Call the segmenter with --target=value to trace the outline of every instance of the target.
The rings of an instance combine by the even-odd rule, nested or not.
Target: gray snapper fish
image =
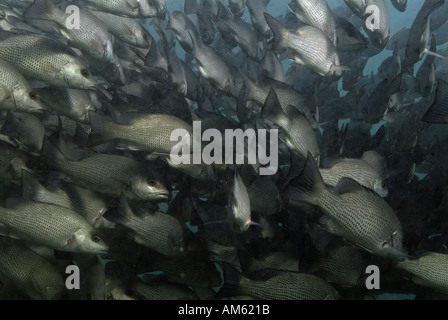
[[[436,290],[444,293],[448,293],[448,280],[446,271],[446,267],[448,262],[448,255],[434,252],[426,252],[416,259],[407,259],[397,263],[397,268],[407,271],[412,275],[412,281],[418,284],[436,289]]]
[[[0,207],[0,232],[11,237],[37,244],[41,244],[49,247],[55,249],[68,252],[103,254],[107,253],[108,247],[98,234],[94,227],[89,224],[81,215],[69,209],[49,204],[39,203],[28,201],[21,199],[10,199],[7,203],[7,207]]]
[[[403,247],[403,232],[400,222],[391,207],[377,195],[367,191],[352,179],[346,178],[341,179],[333,192],[327,190],[314,160],[309,153],[306,165],[301,175],[292,181],[287,192],[289,198],[294,201],[303,201],[320,207],[326,215],[321,222],[326,229],[349,240],[349,241],[374,254],[398,260],[406,259],[407,255]]]
[[[0,242],[0,273],[9,279],[32,299],[39,300],[56,300],[60,299],[66,289],[64,281],[58,270],[54,265],[19,241],[3,238]]]
[[[27,79],[20,73],[18,69],[5,60],[0,60],[0,109],[24,112],[35,112],[39,113],[46,109],[45,105],[41,102],[39,97],[35,90],[32,89]]]
[[[171,150],[178,142],[176,141],[171,141],[171,135],[174,130],[182,129],[189,133],[191,140],[193,136],[192,126],[178,118],[167,114],[155,114],[137,115],[131,121],[126,124],[117,124],[104,118],[94,112],[90,112],[89,115],[92,127],[92,132],[89,139],[89,146],[95,146],[113,140],[118,140],[121,146],[133,150],[145,151],[149,153],[155,153],[170,154]]]
[[[123,156],[104,154],[94,154],[86,157],[78,161],[71,160],[65,156],[46,139],[42,151],[41,158],[44,163],[55,169],[60,170],[69,176],[73,182],[80,186],[102,194],[118,196],[122,193],[131,198],[135,198],[145,200],[164,200],[168,198],[168,190],[159,182],[155,179],[145,175],[145,168],[137,161],[127,157]]]
[[[92,89],[96,87],[96,82],[93,78],[89,69],[72,49],[63,43],[53,39],[39,35],[31,34],[25,34],[2,31],[0,33],[0,57],[14,66],[26,77],[37,79],[51,85],[71,88],[88,89]]]
[[[341,66],[339,56],[334,45],[324,32],[319,29],[312,26],[305,25],[300,27],[293,33],[289,31],[277,20],[269,14],[265,14],[265,18],[274,34],[274,41],[272,48],[275,52],[283,49],[287,49],[291,50],[291,57],[296,63],[304,65],[311,70],[324,77],[336,79],[342,75],[342,71],[347,70],[346,67]]]

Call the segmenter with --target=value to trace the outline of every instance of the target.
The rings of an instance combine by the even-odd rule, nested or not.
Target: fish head
[[[383,179],[375,179],[373,187],[374,187],[374,191],[379,195],[384,198],[385,197],[387,197],[388,193],[388,189]]]
[[[76,232],[71,240],[69,240],[69,246],[71,241],[72,246],[76,247],[75,251],[80,252],[96,254],[105,254],[108,252],[109,248],[100,235],[96,233],[93,229],[91,230],[86,230],[85,228],[81,228]]]
[[[65,65],[62,71],[63,77],[68,87],[74,88],[85,89],[92,89],[96,88],[96,82],[92,75],[90,71],[87,67],[83,65],[78,63],[73,62]]]
[[[13,89],[11,98],[14,100],[14,103],[18,111],[35,112],[40,113],[48,109],[44,103],[40,99],[37,93],[33,89],[22,86],[17,86]]]
[[[383,241],[380,250],[380,255],[389,258],[393,260],[403,260],[408,257],[407,253],[403,246],[403,240],[404,238],[402,229],[398,229],[393,232],[387,240]]]
[[[136,174],[138,175],[133,176],[130,181],[132,194],[139,199],[143,200],[156,201],[161,201],[168,200],[169,196],[169,192],[160,182],[155,179],[151,177],[147,177],[141,174]]]

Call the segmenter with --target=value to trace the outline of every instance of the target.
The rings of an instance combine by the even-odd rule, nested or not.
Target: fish
[[[5,123],[0,130],[1,133],[13,139],[20,149],[34,155],[40,153],[42,147],[45,134],[45,128],[41,120],[34,115],[29,113],[20,113],[8,112]]]
[[[237,294],[248,295],[257,299],[276,300],[335,300],[339,299],[339,293],[329,284],[324,280],[314,275],[302,273],[288,272],[283,272],[266,280],[252,280],[243,276],[238,274],[232,279],[227,278],[227,282],[234,283],[237,287],[235,290]]]
[[[105,254],[108,250],[108,246],[94,228],[80,215],[72,210],[50,204],[38,203],[21,199],[9,199],[6,207],[0,207],[0,213],[1,233],[6,234],[11,237],[38,244],[42,244],[54,249],[69,252],[100,254]]]
[[[189,133],[189,142],[192,142],[193,131],[192,126],[174,116],[166,114],[144,114],[141,116],[137,115],[126,124],[117,124],[101,116],[94,112],[89,112],[89,116],[92,128],[92,132],[89,138],[89,146],[96,146],[112,140],[119,140],[122,147],[132,150],[138,150],[153,153],[170,154],[172,149],[178,142],[176,141],[171,141],[171,134],[175,129],[183,130]]]
[[[320,161],[319,155],[320,155],[317,139],[313,129],[304,115],[299,112],[294,108],[290,106],[287,108],[286,112],[283,111],[280,105],[277,94],[273,89],[271,89],[262,110],[262,115],[279,126],[285,136],[286,145],[304,158],[305,158],[309,151],[317,161]]]
[[[326,0],[310,1],[300,1],[296,0],[298,1],[293,1],[290,5],[291,10],[292,10],[298,19],[304,23],[317,28],[324,32],[335,46],[337,42],[336,33],[336,21],[332,11]]]
[[[42,103],[38,94],[32,88],[28,81],[17,68],[1,58],[0,63],[1,76],[0,77],[0,109],[5,110],[9,110],[21,112],[41,113],[48,108]]]
[[[445,103],[446,99],[445,96],[446,92],[447,84],[443,79],[439,79],[436,90],[436,94],[435,99],[433,103],[422,117],[422,121],[430,123],[443,124],[448,124],[448,108]]]
[[[238,232],[244,232],[248,230],[250,226],[257,223],[252,222],[251,217],[250,199],[249,194],[246,187],[239,174],[235,171],[233,184],[232,185],[232,192],[229,201],[229,221],[234,227]]]
[[[433,288],[436,290],[446,294],[448,290],[445,274],[443,270],[446,265],[447,256],[448,255],[434,252],[426,252],[414,259],[408,259],[398,262],[396,266],[398,268],[409,272],[412,276],[412,280],[417,284]]]
[[[16,240],[2,238],[0,242],[1,249],[0,258],[0,272],[8,279],[18,287],[21,291],[34,300],[60,300],[65,293],[66,289],[64,281],[56,266],[35,252],[24,244]]]
[[[115,37],[115,41],[119,40],[138,48],[149,49],[151,45],[154,40],[149,32],[145,29],[143,25],[137,21],[131,18],[119,16],[110,13],[98,11],[89,11],[100,20],[111,34]]]
[[[148,0],[126,0],[126,2],[121,1],[117,0],[108,1],[104,0],[83,0],[83,3],[88,7],[86,8],[94,9],[98,11],[103,11],[114,14],[121,15],[126,17],[139,18],[148,18],[155,17],[159,15],[162,15],[166,7],[166,1],[162,0],[159,0],[155,2]]]
[[[368,162],[363,159],[349,159],[345,158],[332,162],[329,168],[320,168],[319,171],[326,185],[335,187],[342,177],[350,178],[357,182],[361,185],[374,191],[382,197],[386,197],[388,194],[388,190],[383,176],[383,172],[379,171]]]
[[[43,102],[58,114],[63,115],[77,122],[90,124],[89,113],[90,110],[95,111],[99,106],[94,91],[78,89],[74,89],[52,86],[40,88],[36,90]]]
[[[320,174],[316,163],[311,154],[308,154],[306,165],[300,176],[291,181],[289,190],[287,191],[288,197],[294,201],[304,201],[309,204],[316,205],[324,211],[325,215],[321,223],[328,230],[347,239],[358,246],[376,255],[398,260],[403,260],[408,256],[403,247],[403,232],[400,222],[392,209],[387,202],[375,194],[366,190],[350,178],[342,178],[333,192],[328,191]],[[354,222],[360,220],[359,212],[362,212],[362,225],[367,227],[361,227]],[[362,208],[357,207],[362,203]]]
[[[264,16],[265,13],[268,13],[266,6],[269,1],[257,0],[246,0],[246,5],[250,14],[250,17],[255,29],[263,36],[265,37],[269,35],[269,26]]]
[[[47,188],[39,182],[40,181],[29,172],[25,171],[22,174],[22,195],[23,199],[37,202],[51,204],[73,210],[85,218],[92,226],[97,227],[108,224],[102,216],[110,209],[110,207],[103,198],[87,189],[80,188],[75,185],[66,183],[55,187],[54,190]]]
[[[398,11],[402,12],[406,11],[407,5],[407,0],[391,0],[391,1],[393,5]]]
[[[324,77],[336,79],[342,76],[342,71],[347,69],[340,65],[340,59],[336,49],[327,36],[319,29],[312,26],[305,25],[298,28],[293,34],[282,26],[280,22],[266,12],[265,17],[274,35],[274,41],[272,45],[272,50],[279,51],[283,49],[287,49],[291,50],[291,57],[296,63],[304,65],[311,70]]]
[[[241,17],[244,13],[246,4],[246,0],[228,0],[228,6],[234,16],[239,17]]]
[[[196,68],[204,78],[208,79],[215,87],[227,94],[232,95],[236,95],[235,90],[235,81],[229,67],[216,52],[214,49],[202,42],[202,40],[196,38],[193,33],[189,33],[193,45],[192,54],[197,62]]]
[[[54,169],[60,170],[69,176],[75,184],[101,194],[118,196],[124,193],[129,197],[138,199],[158,201],[167,199],[169,192],[160,182],[149,176],[145,175],[145,170],[139,162],[130,158],[124,156],[104,154],[93,154],[78,161],[68,158],[53,146],[51,142],[45,138],[41,156],[41,161]]]
[[[430,37],[430,16],[431,12],[443,5],[444,1],[433,0],[429,0],[424,2],[413,23],[411,27],[409,36],[406,47],[406,57],[405,61],[406,65],[411,66],[420,61],[425,53],[429,53],[429,50],[426,48],[428,44]]]
[[[53,39],[39,35],[31,34],[24,34],[2,31],[0,34],[0,58],[12,64],[24,76],[39,80],[51,85],[63,87],[83,89],[94,89],[97,85],[89,69],[72,49],[63,43]]]
[[[116,221],[131,230],[131,238],[139,244],[152,249],[162,254],[169,256],[180,256],[184,254],[186,249],[185,248],[182,226],[177,219],[165,213],[159,212],[144,212],[137,216],[133,212],[125,197],[122,195],[120,199],[120,205],[119,210],[122,216]]]

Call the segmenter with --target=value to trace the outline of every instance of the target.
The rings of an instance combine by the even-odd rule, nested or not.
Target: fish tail
[[[308,151],[308,154],[305,166],[301,174],[290,182],[289,186],[286,192],[286,197],[291,200],[301,202],[305,202],[314,205],[318,205],[319,199],[322,193],[325,189],[325,185],[316,163],[312,155]]]
[[[57,11],[59,10],[51,1],[47,0],[37,0],[32,3],[23,14],[25,18],[32,19],[36,19],[51,20],[55,22],[60,23],[58,17],[60,16]]]
[[[53,166],[57,168],[59,168],[61,164],[67,161],[67,159],[58,148],[57,148],[49,141],[47,137],[45,137],[43,142],[42,149],[40,157],[40,161],[48,165]]]
[[[119,224],[125,226],[127,226],[129,222],[134,216],[134,215],[133,211],[128,202],[124,194],[121,194],[118,206],[115,210],[110,210],[105,216],[106,219],[114,223]]]
[[[113,133],[116,132],[113,128],[115,124],[112,122],[107,120],[95,112],[91,111],[89,113],[89,117],[91,124],[92,130],[88,140],[87,146],[92,147],[100,145],[114,139]]]
[[[282,108],[278,99],[278,97],[274,89],[271,88],[271,89],[265,102],[261,112],[262,116],[267,119],[277,124],[278,125],[283,122],[284,119],[286,115],[285,114]]]
[[[223,263],[222,265],[224,282],[222,287],[217,294],[217,298],[223,298],[231,296],[239,293],[239,289],[241,281],[243,280],[243,276],[238,272],[238,270],[227,263]]]
[[[23,170],[22,173],[22,198],[29,200],[33,200],[35,201],[39,198],[39,194],[45,191],[43,187],[39,182],[32,174],[25,170]]]
[[[272,45],[272,50],[275,51],[279,51],[284,48],[286,47],[287,41],[286,36],[287,38],[287,32],[288,32],[279,21],[269,14],[265,13],[264,15],[267,22],[274,35],[274,39]]]
[[[436,96],[432,105],[429,109],[424,115],[422,119],[423,122],[439,124],[448,124],[448,83],[440,79],[437,86],[436,92]]]

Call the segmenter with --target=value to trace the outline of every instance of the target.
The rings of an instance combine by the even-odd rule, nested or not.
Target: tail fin
[[[131,220],[134,215],[134,214],[124,194],[121,194],[118,209],[117,211],[119,215],[118,217],[114,217],[113,222],[126,226],[130,220]]]
[[[217,298],[220,299],[234,295],[240,293],[239,287],[240,283],[244,277],[239,273],[237,269],[233,267],[225,261],[222,265],[224,282],[223,286],[217,294]]]
[[[42,149],[40,157],[40,161],[54,168],[59,169],[62,163],[66,162],[67,158],[62,154],[60,150],[55,147],[49,140],[47,137],[45,137],[43,143]]]
[[[275,123],[280,126],[284,122],[286,118],[286,114],[284,112],[282,108],[277,95],[274,89],[272,88],[271,88],[267,98],[262,109],[261,113],[263,117]]]
[[[38,195],[46,192],[46,190],[34,176],[30,173],[25,170],[22,170],[22,198],[26,199],[27,200],[39,201],[40,198],[42,198]]]
[[[279,21],[269,14],[268,13],[264,13],[265,18],[270,28],[274,34],[274,38],[272,46],[272,50],[275,51],[279,51],[287,47],[287,42],[288,44],[287,38],[288,32]]]
[[[114,139],[115,138],[114,133],[119,130],[118,125],[104,118],[95,112],[89,110],[89,118],[91,122],[92,131],[89,137],[87,145],[90,147],[92,147],[100,145]]]
[[[60,24],[62,20],[60,18],[64,18],[63,11],[56,7],[51,1],[47,0],[35,0],[33,4],[28,7],[23,14],[24,17],[30,19],[35,19],[50,20],[56,22]]]
[[[301,202],[305,202],[314,205],[318,205],[321,194],[325,189],[325,185],[313,156],[308,152],[307,160],[304,169],[301,174],[290,182],[289,187],[286,192],[286,196],[291,200]]]
[[[436,94],[434,102],[427,112],[425,114],[422,119],[423,122],[439,124],[448,124],[448,83],[441,79],[439,79],[438,85],[436,90]]]

